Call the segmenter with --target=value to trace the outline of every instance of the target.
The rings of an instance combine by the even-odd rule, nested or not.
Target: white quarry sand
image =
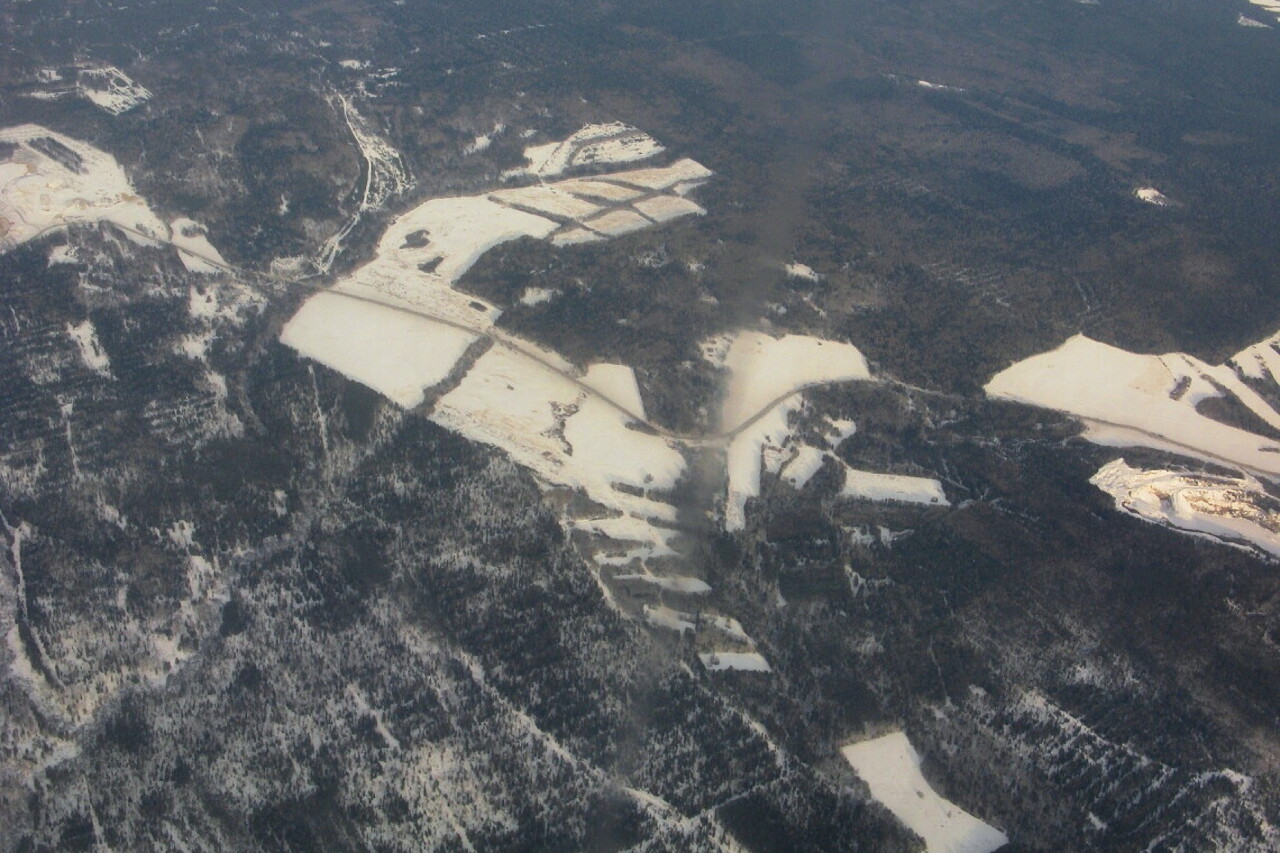
[[[767,661],[759,654],[755,652],[713,652],[698,654],[705,668],[711,671],[737,670],[741,671],[770,672],[771,668]]]
[[[436,385],[448,376],[454,365],[477,336],[414,314],[329,293],[320,293],[309,299],[285,326],[280,338],[283,343],[381,393],[402,407],[413,408],[423,401],[425,389]]]
[[[0,163],[0,246],[22,243],[51,228],[74,224],[108,221],[162,240],[169,236],[169,229],[135,193],[123,170],[114,158],[94,147],[33,124],[27,124],[0,130],[0,140],[20,146],[8,162]],[[47,150],[70,153],[59,158],[48,155]]]
[[[903,732],[894,733],[845,747],[840,751],[854,770],[869,786],[873,797],[880,802],[906,826],[924,840],[928,853],[991,853],[1009,842],[1006,835],[937,795],[920,772],[921,759]]]
[[[1258,481],[1248,476],[1238,478],[1160,470],[1145,470],[1129,466],[1122,458],[1101,467],[1090,482],[1115,499],[1117,509],[1149,522],[1164,524],[1185,532],[1203,535],[1232,544],[1244,542],[1274,557],[1280,557],[1280,503],[1269,497]]]
[[[1154,187],[1143,187],[1135,190],[1134,195],[1139,199],[1145,202],[1158,206],[1168,206],[1172,204],[1170,199]]]
[[[852,345],[792,334],[777,339],[759,332],[742,332],[734,338],[726,356],[725,365],[730,372],[729,388],[722,408],[721,427],[726,433],[740,428],[749,418],[792,393],[815,384],[853,380],[866,380],[871,378],[865,359],[858,349]]]
[[[1089,428],[1085,436],[1096,443],[1137,445],[1238,466],[1272,478],[1280,477],[1280,443],[1219,422],[1196,412],[1197,402],[1229,392],[1240,403],[1272,425],[1280,422],[1280,415],[1242,382],[1230,366],[1210,366],[1188,355],[1138,355],[1077,335],[1053,351],[1023,360],[997,375],[986,386],[987,395],[1066,412],[1084,418]],[[1253,347],[1236,358],[1255,370],[1265,353]]]

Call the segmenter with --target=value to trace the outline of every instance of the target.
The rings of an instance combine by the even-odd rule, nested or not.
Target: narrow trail
[[[663,438],[690,447],[713,447],[725,445],[771,412],[775,407],[794,395],[822,383],[808,383],[797,386],[775,398],[730,430],[706,434],[679,433],[657,424],[585,382],[583,378],[565,370],[557,364],[529,349],[529,343],[495,328],[481,328],[436,315],[426,310],[415,309],[398,302],[348,292],[306,277],[288,277],[269,272],[242,268],[178,244],[171,239],[158,237],[111,221],[110,226],[138,238],[146,244],[170,246],[177,251],[232,275],[254,278],[285,286],[334,295],[415,316],[482,338],[550,371],[571,383],[582,392],[599,400],[614,410]],[[50,233],[82,223],[65,223],[47,227],[24,242],[35,242]]]

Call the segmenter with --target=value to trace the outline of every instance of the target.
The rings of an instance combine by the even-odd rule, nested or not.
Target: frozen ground
[[[1231,544],[1245,543],[1273,557],[1280,557],[1280,502],[1268,494],[1257,480],[1247,476],[1238,478],[1162,470],[1145,470],[1129,466],[1123,459],[1118,459],[1101,468],[1090,482],[1114,498],[1117,509],[1147,521],[1168,525],[1184,532],[1203,535]]]
[[[857,773],[869,786],[873,797],[880,802],[906,826],[923,839],[928,853],[991,853],[1009,842],[1005,834],[975,817],[937,794],[920,772],[921,759],[903,732],[895,733],[844,747],[841,753]]]

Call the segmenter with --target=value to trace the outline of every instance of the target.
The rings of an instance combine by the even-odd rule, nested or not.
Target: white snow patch
[[[668,592],[697,595],[708,594],[712,588],[704,581],[700,579],[686,576],[631,573],[618,575],[614,578],[619,581],[636,581],[650,584]]]
[[[72,324],[68,323],[66,329],[68,334],[76,344],[82,359],[86,366],[102,375],[110,375],[110,361],[97,336],[95,327],[88,318],[78,324]]]
[[[171,234],[170,240],[179,250],[179,259],[189,271],[201,273],[217,273],[227,271],[228,265],[216,248],[209,242],[205,226],[188,218],[177,218],[170,223]]]
[[[594,389],[617,405],[642,419],[645,417],[645,409],[633,368],[620,364],[597,363],[590,366],[582,383]]]
[[[508,205],[528,208],[539,214],[572,219],[581,219],[601,211],[600,205],[564,191],[554,185],[537,185],[494,192],[489,197],[495,201]]]
[[[1154,187],[1142,187],[1134,190],[1134,196],[1143,201],[1158,206],[1170,206],[1172,203],[1170,199]]]
[[[685,631],[696,631],[696,627],[691,614],[683,613],[664,606],[653,606],[645,605],[643,610],[646,621],[649,625],[681,633]]]
[[[782,465],[781,472],[784,478],[788,480],[795,489],[803,489],[817,472],[821,469],[829,455],[823,451],[807,445],[801,445],[795,449],[792,456]]]
[[[908,828],[924,839],[928,853],[991,853],[1009,842],[1006,835],[938,795],[924,778],[920,770],[921,759],[903,732],[896,733],[844,747],[840,752],[870,788],[872,795]]]
[[[865,359],[857,348],[849,344],[796,335],[775,338],[759,332],[742,332],[734,338],[725,359],[725,366],[730,370],[730,383],[721,414],[721,428],[728,433],[740,428],[751,418],[797,391],[816,384],[872,379]]]
[[[665,167],[659,167],[607,174],[600,177],[611,182],[619,182],[654,191],[666,190],[679,183],[693,181],[702,181],[712,176],[713,172],[694,160],[685,158]]]
[[[346,59],[339,61],[339,65],[344,68],[350,70],[363,70],[369,68],[371,64],[369,61],[365,60]]]
[[[60,245],[52,248],[50,251],[47,262],[48,266],[52,266],[60,264],[75,264],[79,262],[79,256],[76,248],[69,245]]]
[[[177,547],[187,549],[194,547],[195,543],[194,539],[195,527],[194,523],[184,520],[178,520],[173,523],[167,531],[167,538]]]
[[[553,288],[529,287],[524,290],[518,300],[519,304],[527,306],[532,306],[548,302],[562,294],[560,290]]]
[[[597,181],[586,179],[569,179],[553,184],[559,189],[577,196],[599,199],[606,202],[623,202],[631,200],[642,195],[641,191],[633,188],[605,181]]]
[[[752,652],[711,652],[698,654],[700,659],[706,669],[710,671],[736,670],[741,671],[768,672],[772,670],[770,666],[760,653]]]
[[[810,267],[804,264],[797,262],[792,262],[784,265],[784,270],[787,275],[792,278],[816,282],[820,280],[821,276]]]
[[[381,393],[404,408],[413,408],[424,400],[424,391],[447,378],[454,365],[478,336],[406,311],[349,298],[338,293],[320,293],[310,298],[285,326],[280,336],[281,342],[302,354],[330,367]]]
[[[646,228],[651,224],[649,220],[630,209],[615,209],[590,220],[585,221],[583,225],[595,232],[610,237],[619,236]]]
[[[1280,0],[1249,0],[1252,4],[1275,16],[1280,20]]]
[[[950,506],[940,482],[931,478],[877,473],[850,468],[846,468],[845,482],[840,493],[842,497],[887,501],[894,501],[932,505]]]
[[[1269,24],[1247,17],[1242,12],[1237,19],[1237,25],[1246,28],[1273,28]]]
[[[678,196],[664,195],[658,195],[637,202],[633,205],[635,210],[657,223],[663,223],[678,218],[690,215],[705,215],[706,210],[699,205],[687,199]]]

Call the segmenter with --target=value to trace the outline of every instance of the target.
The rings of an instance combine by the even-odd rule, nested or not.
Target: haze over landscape
[[[26,0],[0,8],[0,481],[0,844],[6,849],[930,850],[1275,850],[1280,844],[1280,152],[1280,6],[1270,2],[828,2],[281,0],[255,4]]]

